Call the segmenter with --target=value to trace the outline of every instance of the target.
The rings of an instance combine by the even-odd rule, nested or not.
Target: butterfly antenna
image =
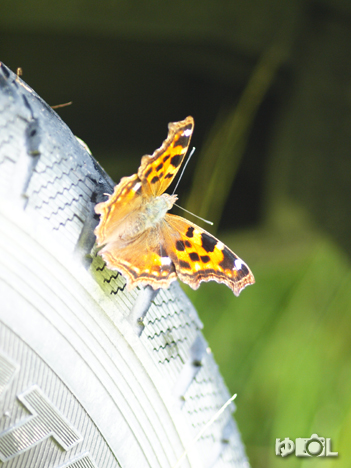
[[[194,153],[196,148],[194,147],[193,147],[185,164],[180,175],[176,185],[172,193],[172,195],[174,195],[181,179],[188,164],[191,158]]]
[[[176,185],[172,193],[172,195],[174,195],[177,188],[181,179],[188,164],[191,158],[194,153],[196,148],[194,147],[193,147],[185,164],[180,175]],[[197,218],[210,225],[212,225],[214,224],[210,221],[198,216],[182,207],[176,204],[173,204],[176,206],[186,212]]]
[[[210,225],[214,225],[212,224],[214,223],[201,217],[197,215],[176,204],[173,205],[176,206],[181,209],[195,217]]]

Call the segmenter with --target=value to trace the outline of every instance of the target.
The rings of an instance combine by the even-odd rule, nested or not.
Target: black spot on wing
[[[192,238],[194,234],[193,235],[194,229],[194,227],[189,227],[186,233],[186,235],[188,238]]]
[[[200,259],[199,255],[195,252],[191,252],[189,255],[190,259],[193,261],[199,261]]]
[[[170,155],[166,155],[163,159],[163,162],[166,162],[170,157]]]
[[[202,262],[204,263],[208,263],[210,261],[210,257],[206,255],[200,257]]]
[[[174,175],[175,174],[169,173],[165,175],[164,179],[172,178]]]
[[[151,181],[152,184],[156,183],[160,180],[158,176],[154,176]]]
[[[202,246],[206,252],[213,252],[215,247],[217,243],[217,240],[213,237],[205,233],[202,233],[201,236],[202,242]]]
[[[163,167],[163,163],[160,163],[156,168],[156,170],[157,172],[161,170]]]
[[[179,251],[184,251],[185,249],[185,245],[183,241],[179,240],[176,243],[176,249]]]
[[[187,269],[191,269],[191,267],[189,263],[185,261],[181,260],[179,262],[179,266],[182,268]]]
[[[152,167],[150,167],[147,171],[144,176],[146,178],[149,176],[152,171]]]
[[[181,164],[182,160],[182,155],[176,155],[171,158],[171,165],[176,168]]]
[[[189,248],[192,247],[192,244],[187,240],[184,241],[185,246]]]
[[[237,257],[226,247],[222,250],[223,255],[223,259],[219,264],[224,270],[229,269],[227,270],[232,270],[234,266],[234,262]]]

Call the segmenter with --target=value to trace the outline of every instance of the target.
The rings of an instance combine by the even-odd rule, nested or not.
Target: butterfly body
[[[147,218],[147,225],[150,225],[150,228],[153,224],[155,226],[159,223],[164,220],[167,211],[171,209],[178,198],[176,195],[162,194],[161,196],[150,198],[152,199],[145,204],[145,214]]]
[[[98,246],[102,247],[99,252],[109,268],[120,271],[127,279],[128,287],[132,288],[138,284],[148,284],[154,288],[167,287],[178,278],[190,285],[193,289],[197,289],[202,281],[213,280],[227,284],[237,296],[245,286],[254,283],[254,278],[247,265],[220,241],[199,227],[183,218],[168,213],[176,201],[178,196],[164,193],[176,175],[187,152],[194,125],[192,116],[182,121],[169,124],[169,134],[163,145],[150,156],[143,157],[137,174],[122,178],[107,201],[97,204],[94,211],[101,215],[100,222],[95,231]]]

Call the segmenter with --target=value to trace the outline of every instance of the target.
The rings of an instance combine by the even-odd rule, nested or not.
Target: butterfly
[[[143,156],[137,173],[129,177],[123,177],[107,200],[96,205],[95,212],[100,215],[100,221],[95,231],[99,252],[109,269],[118,270],[126,279],[128,289],[140,284],[149,285],[154,289],[166,288],[178,278],[194,289],[198,288],[201,282],[214,281],[225,284],[238,296],[242,289],[255,282],[254,277],[246,263],[221,242],[209,233],[184,218],[167,213],[179,197],[164,193],[174,179],[187,153],[194,127],[194,119],[190,116],[184,120],[168,124],[168,135],[162,146],[151,155]]]

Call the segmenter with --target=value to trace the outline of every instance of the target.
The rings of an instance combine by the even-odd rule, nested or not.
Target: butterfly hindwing
[[[201,282],[213,280],[217,282],[226,284],[238,296],[241,290],[247,286],[254,283],[254,278],[248,266],[239,257],[220,241],[213,236],[194,224],[178,216],[166,214],[165,221],[169,227],[165,236],[165,246],[175,266],[179,278],[184,282],[190,285],[193,289],[197,289]]]
[[[138,212],[142,203],[141,183],[137,174],[131,176],[122,178],[119,184],[115,186],[113,194],[109,196],[108,200],[100,203],[95,206],[95,212],[101,216],[99,224],[95,230],[98,245],[103,245],[115,238],[118,232],[122,222],[129,214]]]
[[[99,253],[103,258],[108,266],[121,272],[127,280],[129,290],[139,284],[149,284],[155,289],[162,287],[168,287],[177,277],[175,266],[171,260],[163,246],[164,245],[162,233],[159,227],[152,229],[145,230],[133,243],[122,244],[117,242],[109,244],[102,248]]]

